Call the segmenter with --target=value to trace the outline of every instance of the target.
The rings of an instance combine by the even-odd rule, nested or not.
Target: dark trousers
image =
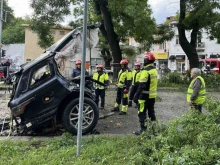
[[[155,102],[155,98],[151,98],[150,100],[150,98],[146,100],[140,100],[142,101],[141,103],[139,99],[139,102],[138,115],[140,123],[143,123],[145,121],[146,117],[147,114],[146,114],[148,110],[148,115],[151,120],[151,121],[155,121],[156,119],[154,108]]]
[[[202,104],[194,104],[194,102],[191,106],[191,108],[192,108],[200,112],[202,112]]]
[[[124,88],[118,88],[117,91],[116,102],[119,106],[120,105],[122,101],[122,105],[128,105],[128,97],[124,96]]]
[[[138,86],[134,86],[132,85],[129,96],[129,100],[133,100],[135,94],[138,88]]]
[[[95,89],[95,93],[96,97],[95,98],[95,102],[97,105],[98,107],[99,105],[99,96],[101,99],[101,107],[104,108],[105,102],[105,89]]]

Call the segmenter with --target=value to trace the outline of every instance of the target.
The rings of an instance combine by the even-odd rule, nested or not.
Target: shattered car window
[[[28,88],[28,83],[29,73],[31,72],[28,72],[23,75],[22,76],[19,83],[21,83],[17,86],[19,87],[16,94],[16,97],[20,96],[21,94],[25,92]]]
[[[71,73],[73,68],[70,67],[70,61],[79,60],[75,58],[77,57],[81,57],[82,55],[82,31],[81,30],[77,30],[68,37],[70,38],[66,38],[66,42],[63,42],[66,44],[62,46],[59,52],[56,52],[55,59],[57,63],[57,64],[60,68],[60,72],[64,77],[68,79],[71,78]],[[94,48],[97,44],[99,39],[98,38],[98,29],[89,29],[87,33],[87,49],[92,48]],[[60,40],[59,43],[61,43]]]
[[[43,82],[48,79],[50,78],[51,74],[50,68],[49,64],[46,64],[39,68],[35,71],[34,72],[31,78],[31,87],[33,87],[33,86],[41,84],[41,82]]]

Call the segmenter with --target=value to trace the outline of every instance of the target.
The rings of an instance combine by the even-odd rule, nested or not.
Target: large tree
[[[210,36],[210,40],[211,39],[217,38],[217,41],[220,42],[220,37],[219,33],[220,25],[220,12],[219,14],[220,5],[219,0],[180,0],[180,13],[179,18],[178,29],[180,44],[183,50],[186,54],[189,60],[190,66],[190,68],[199,67],[199,63],[198,56],[196,48],[198,43],[197,41],[198,35],[201,31],[205,31],[205,29]],[[186,30],[191,30],[191,38],[190,42],[186,37],[186,33],[185,35]]]
[[[112,55],[113,63],[119,64],[119,63],[122,58],[122,52],[120,47],[119,42],[124,40],[132,36],[136,41],[140,43],[143,48],[143,51],[150,47],[152,43],[160,42],[171,39],[173,33],[168,31],[170,30],[164,26],[157,27],[155,21],[151,16],[152,12],[149,5],[147,0],[91,0],[89,4],[90,4],[89,19],[90,23],[100,23],[100,30],[103,37],[106,41],[103,41],[104,49],[102,49],[102,53],[103,57],[110,55]],[[33,0],[31,5],[34,9],[35,13],[33,20],[32,27],[38,34],[41,40],[47,41],[48,38],[50,41],[49,27],[58,24],[62,20],[64,15],[69,14],[69,5],[71,2],[76,6],[74,10],[74,14],[79,16],[82,12],[81,8],[83,0],[52,0]],[[76,24],[72,23],[74,25],[79,24],[79,20]],[[111,58],[105,58],[110,61]],[[108,46],[109,44],[110,52]]]

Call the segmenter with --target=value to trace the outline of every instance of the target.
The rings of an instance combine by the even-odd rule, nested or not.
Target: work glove
[[[128,89],[124,89],[124,94],[128,94],[129,90]]]
[[[135,95],[133,99],[134,103],[138,104],[138,97]]]

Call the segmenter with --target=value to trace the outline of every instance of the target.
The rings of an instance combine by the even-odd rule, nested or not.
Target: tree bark
[[[104,47],[101,51],[102,56],[105,61],[105,68],[107,69],[111,69],[111,63],[112,59],[111,54],[109,50],[110,49],[105,48]]]
[[[98,4],[99,3],[101,14],[102,12],[104,22],[104,26],[107,33],[108,41],[111,49],[112,55],[114,61],[113,62],[114,66],[120,66],[120,62],[122,58],[121,48],[120,50],[118,35],[115,33],[111,15],[110,11],[108,9],[108,0],[97,0]]]
[[[191,40],[190,44],[186,37],[185,30],[185,26],[183,22],[185,18],[186,12],[186,1],[188,0],[180,0],[180,13],[179,22],[177,26],[179,35],[179,38],[180,44],[182,48],[189,60],[190,68],[190,69],[194,68],[198,68],[199,66],[199,62],[198,55],[196,50],[196,46],[198,30],[198,25],[197,23],[195,24],[193,29],[191,33]]]

